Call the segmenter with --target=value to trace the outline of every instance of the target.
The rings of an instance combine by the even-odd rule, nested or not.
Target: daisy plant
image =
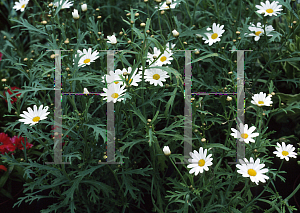
[[[204,33],[207,37],[208,38],[203,37],[202,39],[206,41],[203,43],[209,43],[209,47],[210,46],[214,43],[219,42],[217,41],[221,41],[221,39],[220,38],[225,31],[224,29],[223,31],[224,25],[219,26],[221,25],[220,24],[216,25],[216,23],[213,23],[212,30],[211,28],[207,28],[208,31],[212,31],[211,30],[213,31],[208,33]]]
[[[163,87],[163,83],[161,83],[166,81],[166,78],[169,78],[168,72],[162,70],[157,68],[153,68],[149,67],[151,68],[145,70],[145,81],[149,82],[150,84],[154,84],[155,86],[160,85],[162,87]]]
[[[258,94],[254,94],[252,97],[253,100],[251,100],[251,103],[258,106],[270,106],[270,104],[274,103],[271,100],[272,95],[268,95],[266,98],[266,93],[261,92]]]
[[[213,158],[211,158],[212,154],[207,155],[207,149],[204,150],[203,147],[200,147],[199,152],[199,154],[195,149],[193,154],[192,152],[189,153],[192,158],[187,160],[192,164],[187,165],[187,168],[192,168],[189,172],[190,174],[195,173],[195,177],[196,176],[200,173],[202,173],[205,171],[203,170],[208,171],[209,169],[210,168],[207,168],[213,164],[212,162]]]
[[[154,53],[152,54],[148,52],[147,57],[148,58],[147,62],[148,62],[154,66],[160,66],[168,64],[171,64],[171,60],[173,60],[172,55],[172,53],[169,48],[165,48],[167,49],[161,54],[161,51],[156,47],[153,48]],[[156,59],[158,60],[155,60]]]
[[[252,138],[259,136],[259,133],[253,133],[254,130],[255,132],[256,127],[252,126],[252,127],[248,129],[248,124],[242,125],[244,124],[240,123],[240,127],[239,130],[232,128],[230,129],[234,132],[230,134],[232,136],[239,139],[239,141],[243,141],[248,144],[250,142],[254,143],[256,141]],[[243,132],[241,131],[242,129],[243,131]]]
[[[264,14],[264,16],[274,16],[272,15],[277,16],[280,12],[278,11],[284,10],[280,7],[282,7],[282,5],[278,5],[278,1],[274,1],[271,3],[267,0],[266,3],[262,2],[261,1],[261,5],[256,5],[255,7],[260,10],[258,10],[255,12],[262,14]]]
[[[27,5],[29,1],[30,0],[20,0],[19,2],[15,2],[15,6],[12,8],[16,10],[17,12],[19,9],[22,13],[25,9],[25,8]]]
[[[92,53],[92,48],[87,49],[89,50],[83,49],[83,51],[77,50],[77,52],[79,55],[79,57],[82,56],[79,60],[78,65],[78,67],[85,67],[86,65],[90,65],[91,62],[95,62],[96,59],[99,58],[98,54],[100,53],[97,50]],[[72,60],[75,61],[75,60],[76,59]]]
[[[165,10],[174,9],[176,7],[177,3],[173,3],[172,0],[168,0],[164,2],[160,5],[159,10]],[[158,8],[157,6],[156,8]]]
[[[261,24],[259,21],[256,26],[252,23],[250,24],[252,25],[247,28],[251,31],[254,31],[254,33],[245,33],[245,36],[248,37],[254,36],[254,40],[257,41],[259,40],[262,35],[264,35],[264,25],[261,25]],[[275,30],[274,29],[271,25],[270,25],[265,27],[266,32],[266,36],[274,36],[269,33]]]
[[[99,94],[102,96],[107,96],[102,100],[107,100],[107,102],[112,102],[112,100],[115,104],[118,100],[120,102],[125,98],[121,98],[124,94],[122,93],[126,92],[125,85],[122,86],[114,84],[112,84],[108,86],[108,90],[107,88],[103,88],[103,89],[105,93]]]
[[[284,159],[288,162],[290,157],[294,158],[298,158],[296,157],[297,153],[292,151],[296,150],[295,149],[295,147],[294,147],[290,144],[286,145],[283,141],[281,146],[277,141],[276,151],[272,152],[278,157],[280,157],[280,159]]]
[[[69,3],[69,0],[60,0],[58,3],[58,1],[53,3],[56,7],[60,7],[58,6],[62,5],[61,9],[67,9],[71,7],[72,5],[73,7],[73,3],[71,0]]]
[[[21,114],[19,115],[25,119],[19,119],[20,122],[24,122],[26,124],[30,124],[30,126],[37,124],[40,120],[43,120],[47,118],[47,115],[51,112],[47,112],[48,108],[48,106],[45,106],[43,109],[43,105],[40,105],[39,109],[38,110],[36,105],[34,105],[33,108],[35,110],[31,110],[33,109],[29,107],[27,108],[28,112],[24,111],[22,112],[25,114]]]
[[[242,174],[243,177],[250,177],[250,180],[258,185],[258,183],[259,181],[265,183],[268,178],[269,180],[269,177],[263,174],[266,173],[269,171],[267,168],[261,169],[266,165],[264,164],[260,164],[260,159],[256,159],[255,163],[254,160],[251,156],[250,158],[250,163],[245,157],[244,160],[240,159],[239,160],[240,164],[237,164],[236,166],[239,170],[236,171],[240,174]]]

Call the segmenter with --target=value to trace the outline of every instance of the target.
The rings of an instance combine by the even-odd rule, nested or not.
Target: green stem
[[[187,184],[185,180],[180,172],[174,163],[172,158],[171,157],[169,158],[177,171],[186,185],[187,187]]]
[[[197,0],[197,4],[196,2],[195,6],[192,19],[191,26],[193,26],[195,17],[196,8],[200,0]]]

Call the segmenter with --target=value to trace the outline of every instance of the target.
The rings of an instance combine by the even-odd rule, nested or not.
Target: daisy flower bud
[[[162,14],[160,15],[164,15],[165,13],[165,11],[163,9],[160,13]]]
[[[141,23],[140,25],[141,27],[145,27],[147,25],[145,23]]]
[[[232,101],[232,97],[228,96],[226,100],[228,101]]]
[[[146,121],[150,123],[150,122],[153,120],[149,119]]]
[[[87,88],[84,88],[84,92],[82,93],[87,94],[89,94],[89,90],[88,92]]]
[[[41,23],[44,25],[48,24],[47,23],[47,21],[42,21]]]
[[[130,16],[132,14],[128,13],[127,12],[126,16]]]
[[[205,142],[206,140],[207,139],[203,138],[202,137],[201,142]]]
[[[87,4],[83,4],[82,6],[81,4],[81,8],[83,12],[87,11]]]
[[[101,16],[97,16],[97,19],[101,19],[103,17]]]
[[[139,13],[135,13],[135,17],[138,17],[139,15]]]
[[[274,96],[275,94],[276,93],[272,92],[271,95]]]
[[[168,0],[166,2],[167,5],[170,5],[172,2]]]
[[[172,33],[174,37],[178,37],[179,36],[179,32],[174,29],[172,32]]]
[[[78,10],[74,9],[74,12],[72,12],[73,19],[76,19],[74,20],[79,19],[80,15],[79,17]]]
[[[166,156],[168,156],[172,153],[171,152],[169,148],[169,146],[164,146],[163,151]]]

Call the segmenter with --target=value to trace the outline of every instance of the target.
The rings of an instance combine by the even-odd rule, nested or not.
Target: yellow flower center
[[[90,61],[90,59],[86,59],[82,62],[87,63],[91,62]]]
[[[153,77],[153,79],[157,80],[160,79],[160,75],[158,74],[154,74]]]
[[[266,12],[269,13],[273,13],[273,9],[267,9]]]
[[[201,167],[205,165],[205,160],[202,159],[198,161],[198,165]]]
[[[114,93],[110,96],[113,98],[118,98],[119,97],[118,93]]]
[[[248,138],[248,134],[244,133],[243,134],[242,132],[241,137],[245,139]]]
[[[264,104],[264,102],[262,101],[258,101],[258,104]]]
[[[25,8],[26,4],[24,4],[20,7],[22,8]]]
[[[248,172],[249,175],[252,176],[256,176],[256,174],[257,174],[255,170],[251,169],[249,169]]]
[[[213,33],[211,36],[212,39],[216,39],[218,36],[218,34],[217,33]]]
[[[118,81],[114,81],[115,85],[116,84],[120,83]]]
[[[282,155],[285,156],[287,156],[289,153],[286,151],[282,151]]]
[[[40,117],[36,116],[38,117],[35,117],[31,120],[34,122],[38,122],[40,119]]]
[[[161,62],[163,62],[167,60],[167,57],[166,56],[162,56],[160,59]]]
[[[262,33],[262,31],[259,31],[255,32],[255,35],[258,36]]]
[[[169,9],[169,6],[164,7],[167,9]]]
[[[132,80],[131,78],[129,81],[129,85],[132,81]]]

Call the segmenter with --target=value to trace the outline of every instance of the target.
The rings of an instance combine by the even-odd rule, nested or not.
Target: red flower
[[[0,60],[1,62],[2,58],[3,55],[0,51]]]
[[[0,165],[0,170],[3,169],[1,170],[7,171],[7,169],[4,165]]]
[[[2,132],[1,134],[0,132],[0,143],[5,144],[11,143],[11,141],[10,137],[6,134]]]
[[[16,147],[12,144],[11,139],[8,135],[4,133],[0,133],[0,152],[3,154],[10,152],[11,152],[15,151]]]
[[[15,147],[21,150],[24,150],[24,143],[25,145],[24,139],[23,137],[13,136],[11,139],[11,143],[15,145]],[[30,144],[27,140],[27,137],[26,139],[26,149],[30,149],[33,145],[34,144]]]
[[[15,96],[10,98],[12,99],[11,104],[15,103],[17,100],[16,96],[20,96],[22,94],[20,93],[19,93]],[[15,93],[16,93],[20,90],[22,90],[20,88],[13,86],[15,87],[11,87],[12,91]],[[9,88],[7,91],[11,96],[13,94]],[[4,95],[6,98],[6,94],[4,91]],[[5,99],[6,104],[7,102],[7,100]]]

